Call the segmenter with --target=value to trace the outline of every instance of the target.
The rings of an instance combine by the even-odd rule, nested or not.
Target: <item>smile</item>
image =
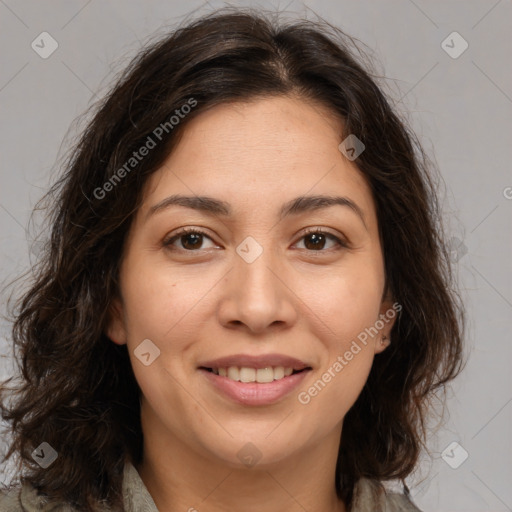
[[[273,367],[257,368],[231,366],[230,367],[212,368],[207,368],[207,370],[222,377],[226,377],[231,380],[246,383],[256,382],[259,383],[269,383],[276,380],[280,380],[293,374],[305,370],[294,370],[293,368],[280,366]]]
[[[236,403],[248,406],[261,406],[273,404],[283,399],[299,386],[312,369],[310,364],[294,357],[282,354],[273,353],[269,354],[234,354],[207,361],[202,361],[197,368],[206,379],[207,386],[222,397]]]

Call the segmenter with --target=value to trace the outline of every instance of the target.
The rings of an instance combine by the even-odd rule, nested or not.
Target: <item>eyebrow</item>
[[[282,207],[279,213],[279,220],[292,215],[298,215],[310,211],[314,211],[338,205],[350,208],[362,221],[366,229],[365,215],[360,207],[348,197],[341,196],[319,195],[309,195],[307,196],[299,196],[285,203]],[[181,206],[205,213],[214,216],[230,217],[232,213],[231,205],[227,202],[206,196],[191,196],[176,194],[164,199],[151,207],[146,216],[146,220],[151,216],[157,213],[168,209],[174,206]]]

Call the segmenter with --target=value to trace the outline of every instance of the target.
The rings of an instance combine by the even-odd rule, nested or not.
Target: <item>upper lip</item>
[[[199,367],[212,369],[213,368],[244,367],[253,368],[279,367],[280,366],[299,371],[309,367],[309,365],[302,361],[293,357],[280,354],[268,354],[255,356],[246,354],[237,354],[223,357],[213,360],[206,361],[199,364]]]

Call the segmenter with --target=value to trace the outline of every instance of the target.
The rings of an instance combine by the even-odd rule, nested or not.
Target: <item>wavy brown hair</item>
[[[431,401],[462,368],[462,311],[443,238],[437,193],[429,159],[405,121],[396,114],[374,78],[360,44],[325,21],[283,22],[276,17],[251,10],[223,9],[186,23],[142,50],[119,77],[107,97],[95,107],[94,114],[66,161],[63,175],[43,198],[50,207],[51,237],[28,290],[17,300],[12,336],[20,374],[2,383],[0,409],[12,440],[4,461],[16,455],[21,478],[52,499],[60,499],[85,511],[93,511],[101,503],[122,511],[121,482],[126,455],[137,465],[143,456],[139,401],[140,391],[132,371],[126,345],[115,345],[104,334],[110,302],[119,294],[118,274],[124,241],[140,202],[144,184],[170,154],[190,120],[217,104],[290,94],[326,107],[343,119],[343,138],[354,133],[367,147],[355,162],[371,188],[378,217],[388,291],[403,308],[391,332],[392,345],[375,359],[368,381],[344,421],[335,482],[339,497],[350,507],[354,485],[362,477],[379,480],[404,479],[415,467],[425,442]],[[166,121],[193,97],[198,104],[127,174],[105,194],[98,192],[146,141],[158,125]],[[30,452],[44,440],[58,451],[58,462],[44,469],[34,462]]]

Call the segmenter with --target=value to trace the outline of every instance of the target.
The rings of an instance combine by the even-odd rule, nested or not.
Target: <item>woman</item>
[[[303,21],[287,26],[250,11],[227,10],[196,20],[143,51],[130,65],[96,113],[71,156],[65,174],[48,195],[54,201],[51,240],[34,284],[22,299],[12,332],[23,372],[17,384],[2,387],[2,414],[14,436],[7,457],[18,456],[22,486],[12,485],[0,499],[1,510],[51,510],[58,503],[72,510],[329,511],[419,510],[405,493],[386,492],[386,480],[404,479],[414,470],[424,441],[429,399],[461,370],[461,308],[452,287],[435,197],[420,145],[394,113],[379,88],[349,49],[353,43],[331,26]]]

